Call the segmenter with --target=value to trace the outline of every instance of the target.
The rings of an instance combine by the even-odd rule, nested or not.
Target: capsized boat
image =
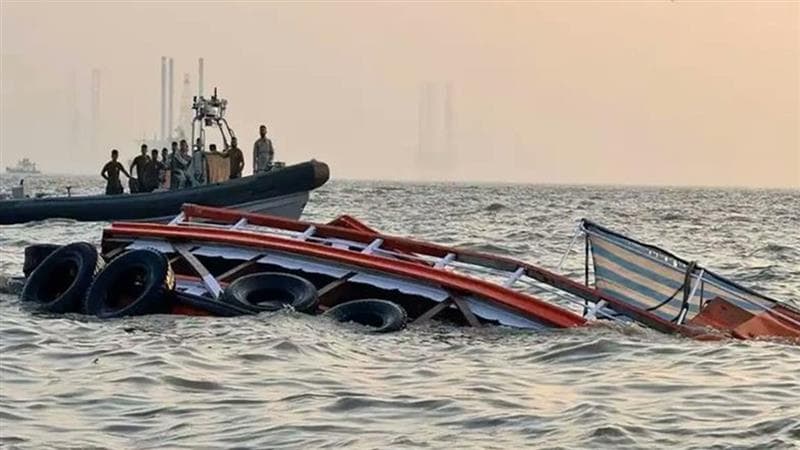
[[[580,282],[521,260],[382,234],[349,216],[343,216],[328,224],[312,223],[233,210],[185,204],[180,215],[168,224],[116,222],[103,231],[102,250],[106,260],[127,252],[152,248],[170,258],[178,292],[214,301],[222,296],[228,283],[255,273],[283,273],[309,280],[317,290],[321,311],[364,298],[377,298],[401,306],[413,324],[435,319],[471,326],[495,324],[538,330],[578,327],[599,321],[635,323],[666,333],[703,339],[775,337],[800,340],[800,311],[796,306],[767,297],[663,250],[616,233],[590,221],[582,221],[579,230],[586,242],[585,280]],[[204,314],[203,309],[181,306],[180,313]]]
[[[133,194],[31,198],[0,200],[0,224],[12,224],[54,218],[63,218],[81,221],[146,220],[157,221],[168,221],[180,212],[181,206],[185,203],[231,207],[243,210],[291,218],[299,218],[308,200],[310,191],[323,185],[329,178],[329,168],[325,163],[313,160],[262,173],[223,182],[182,189]]]

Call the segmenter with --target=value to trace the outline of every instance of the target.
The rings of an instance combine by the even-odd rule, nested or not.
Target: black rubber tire
[[[319,301],[316,288],[313,284],[301,277],[289,274],[273,272],[265,272],[248,275],[237,279],[224,290],[221,296],[221,300],[226,303],[242,307],[254,312],[265,312],[276,311],[291,306],[295,311],[313,314],[316,310]]]
[[[332,318],[340,322],[354,322],[366,326],[373,327],[373,332],[378,333],[385,333],[399,331],[406,327],[407,319],[407,314],[404,308],[390,301],[379,299],[361,299],[346,302],[338,305],[326,311],[324,315]]]
[[[175,286],[175,277],[167,257],[158,251],[147,249],[129,251],[113,259],[97,277],[90,287],[85,300],[85,313],[102,318],[109,318],[164,313],[169,310],[169,298],[172,294]]]
[[[200,295],[186,293],[180,292],[176,292],[174,301],[176,304],[183,305],[202,310],[219,317],[233,317],[245,315],[250,315],[254,313],[252,310],[233,304],[229,304]]]
[[[43,260],[27,279],[20,297],[23,302],[42,310],[55,313],[82,312],[83,300],[88,288],[97,274],[104,267],[104,262],[93,245],[85,242],[77,242],[59,248]]]
[[[55,244],[33,244],[25,248],[24,255],[23,273],[26,278],[50,255],[62,246]]]

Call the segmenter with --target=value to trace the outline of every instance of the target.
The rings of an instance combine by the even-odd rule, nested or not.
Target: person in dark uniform
[[[136,167],[137,181],[137,187],[136,192],[146,192],[147,187],[144,180],[145,178],[145,169],[147,165],[148,160],[150,159],[147,153],[147,145],[142,143],[141,148],[141,154],[134,159],[131,164],[129,168],[130,173],[133,173],[135,167]]]
[[[161,154],[161,165],[159,175],[159,187],[165,189],[169,189],[169,184],[168,184],[170,169],[171,165],[170,165],[168,149],[164,147]]]
[[[140,179],[144,188],[139,191],[141,192],[151,192],[158,188],[159,182],[159,173],[163,166],[159,159],[159,153],[157,149],[153,149],[151,152],[151,156],[145,164],[144,174],[144,178]]]
[[[111,153],[111,161],[107,162],[101,171],[101,175],[107,182],[106,191],[106,195],[117,195],[123,193],[123,188],[120,179],[120,172],[124,173],[130,179],[130,174],[125,170],[123,165],[117,161],[119,155],[118,150],[113,149]]]
[[[178,148],[178,144],[175,140],[171,144],[171,152],[168,164],[168,169],[170,170],[169,189],[174,190],[178,189],[180,184],[180,176],[181,176],[178,158],[177,153]]]
[[[242,175],[243,169],[245,165],[243,153],[237,146],[237,137],[231,137],[231,146],[223,153],[223,157],[230,158],[230,174],[229,178],[232,179],[240,178]]]

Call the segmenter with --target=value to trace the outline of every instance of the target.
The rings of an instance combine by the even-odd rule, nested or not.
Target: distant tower
[[[188,139],[191,126],[192,117],[191,115],[192,97],[189,74],[185,72],[184,76],[180,103],[178,105],[179,109],[178,122],[175,132],[176,139]]]
[[[80,111],[78,101],[78,93],[77,78],[74,70],[70,72],[70,84],[68,88],[68,100],[71,110],[71,117],[69,133],[67,142],[69,143],[71,151],[75,157],[75,152],[84,152],[80,145]]]
[[[168,97],[167,112],[167,122],[166,129],[167,133],[166,140],[171,140],[174,134],[173,123],[173,119],[174,115],[173,110],[174,86],[173,71],[174,73],[174,60],[170,56],[168,66],[168,86],[167,93]]]
[[[91,127],[90,136],[90,145],[92,156],[97,155],[97,147],[100,111],[100,94],[101,72],[99,69],[93,69],[91,75],[91,93],[90,116]]]
[[[441,83],[425,82],[420,85],[420,93],[418,115],[418,157],[417,163],[423,168],[452,168],[455,162],[454,133],[453,135],[454,112],[452,104],[452,84],[448,82]]]
[[[166,105],[167,75],[167,64],[166,59],[168,58],[161,56],[161,93],[160,126],[160,139],[165,141],[166,137],[166,123],[167,109]]]

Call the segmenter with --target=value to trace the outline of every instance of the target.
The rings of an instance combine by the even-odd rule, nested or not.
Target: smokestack
[[[161,131],[160,136],[162,140],[166,138],[165,134],[166,124],[166,61],[166,57],[162,57],[161,60],[161,117],[160,129]]]
[[[91,103],[90,107],[91,125],[91,136],[90,134],[92,155],[97,153],[98,127],[100,115],[99,105],[100,106],[100,80],[101,73],[99,69],[93,69],[91,73]]]
[[[173,110],[174,88],[174,81],[173,76],[174,62],[173,58],[169,57],[168,74],[168,102],[167,125],[167,139],[170,140],[172,139],[172,134],[174,129],[173,124]]]
[[[203,75],[204,69],[204,60],[201,56],[201,58],[199,58],[199,67],[198,88],[198,95],[201,96],[203,95],[203,87],[204,73]]]

